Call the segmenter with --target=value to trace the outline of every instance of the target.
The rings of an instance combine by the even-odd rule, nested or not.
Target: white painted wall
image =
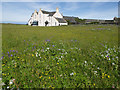
[[[31,25],[31,23],[29,22],[38,21],[38,26],[45,26],[45,22],[48,21],[49,22],[47,26],[55,26],[64,25],[68,25],[68,23],[59,23],[55,18],[55,17],[59,18],[63,18],[63,17],[59,11],[60,10],[56,9],[56,13],[52,16],[49,16],[49,14],[43,14],[41,10],[39,10],[38,14],[37,11],[35,11],[28,22],[28,25]]]

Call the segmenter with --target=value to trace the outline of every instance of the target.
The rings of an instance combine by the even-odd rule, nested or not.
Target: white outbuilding
[[[45,11],[40,9],[38,13],[36,9],[34,12],[33,14],[32,12],[32,15],[28,22],[28,25],[35,26],[55,26],[68,25],[67,21],[64,19],[62,14],[60,13],[58,8],[57,7],[55,12],[51,12]]]

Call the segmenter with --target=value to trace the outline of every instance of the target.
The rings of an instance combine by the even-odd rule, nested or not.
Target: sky
[[[118,17],[118,2],[2,2],[2,22],[7,23],[21,23],[26,24],[31,16],[35,9],[37,9],[38,12],[41,7],[42,10],[51,11],[55,11],[56,9],[56,7],[58,7],[61,14],[62,12],[63,16],[73,16],[78,17],[82,19],[113,19],[114,17]],[[1,18],[0,21],[1,23]],[[1,7],[1,3],[0,5]]]

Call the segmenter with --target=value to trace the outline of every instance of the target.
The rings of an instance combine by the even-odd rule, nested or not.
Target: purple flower
[[[10,51],[11,53],[11,50]]]
[[[29,81],[32,83],[32,80]]]
[[[13,56],[11,53],[11,58]]]
[[[75,42],[77,41],[76,39]]]
[[[44,40],[49,42],[51,41],[49,40]]]
[[[4,58],[2,55],[2,60]]]
[[[56,45],[51,45],[54,47]]]
[[[107,57],[109,57],[108,55]]]
[[[25,43],[25,40],[24,41]]]
[[[36,48],[35,45],[34,48]]]
[[[12,51],[15,52],[15,50]]]
[[[9,55],[9,52],[8,53]]]
[[[17,50],[16,52],[18,52]]]

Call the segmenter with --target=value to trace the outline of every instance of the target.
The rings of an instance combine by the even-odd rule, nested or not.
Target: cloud
[[[0,0],[3,2],[119,2],[119,0],[56,0],[58,1],[54,0]]]

